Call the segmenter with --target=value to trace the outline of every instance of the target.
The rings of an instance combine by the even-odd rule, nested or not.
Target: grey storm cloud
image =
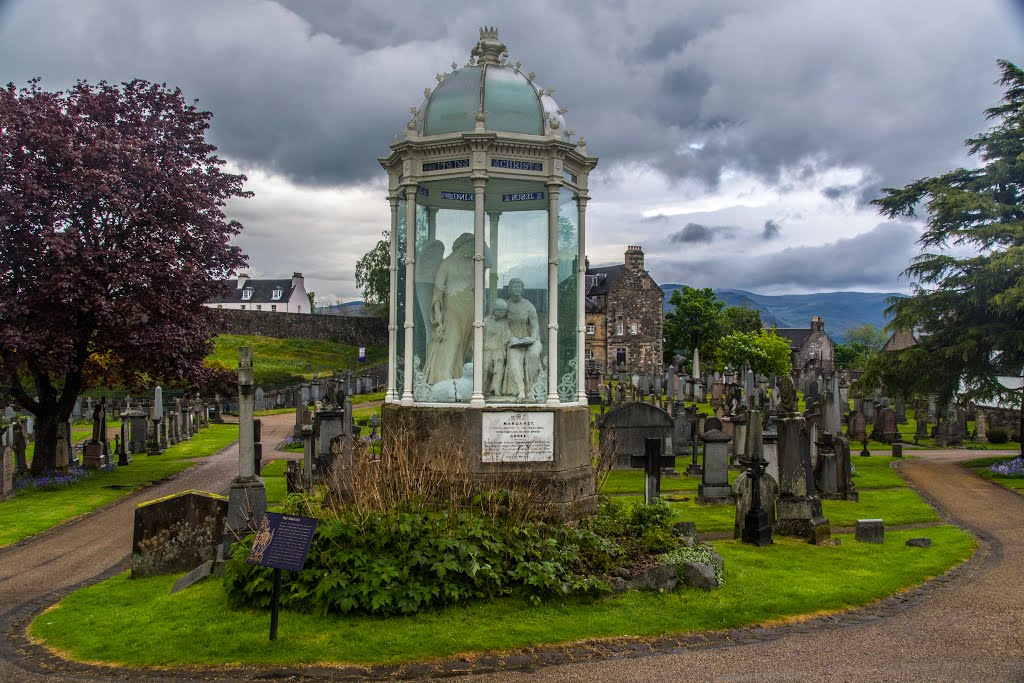
[[[961,140],[985,127],[980,110],[998,99],[995,59],[1022,52],[1020,21],[1006,2],[978,2],[969,13],[936,11],[932,1],[833,3],[824,11],[819,0],[790,0],[753,6],[739,0],[715,3],[644,0],[593,6],[532,0],[497,6],[440,0],[420,4],[393,0],[330,3],[312,0],[131,1],[13,0],[0,11],[0,56],[5,78],[21,83],[38,74],[46,87],[64,87],[77,79],[120,81],[134,76],[175,85],[215,113],[210,137],[232,161],[279,173],[309,185],[341,185],[381,178],[377,161],[439,72],[466,61],[480,25],[498,25],[514,60],[519,60],[569,108],[568,123],[587,138],[591,152],[602,157],[601,174],[638,163],[661,171],[671,180],[696,179],[713,186],[730,169],[744,169],[771,181],[810,158],[823,167],[842,165],[865,168],[877,186],[903,184],[923,175],[941,172],[962,153]]]
[[[683,243],[695,243],[710,242],[716,239],[731,237],[736,233],[735,229],[729,226],[709,226],[692,222],[686,224],[683,228],[676,232],[669,235],[668,239],[670,243],[678,244]]]
[[[765,240],[772,240],[780,236],[780,226],[773,220],[770,219],[765,221],[761,234],[761,238]]]
[[[743,289],[755,291],[771,289],[777,291],[828,291],[858,289],[889,291],[906,284],[899,278],[917,251],[914,245],[920,232],[914,226],[895,222],[885,222],[866,232],[822,245],[788,247],[775,252],[742,258],[738,263],[736,253],[721,250],[701,253],[699,262],[666,258],[647,258],[648,266],[657,281],[678,282],[678,273],[687,273],[693,286]]]

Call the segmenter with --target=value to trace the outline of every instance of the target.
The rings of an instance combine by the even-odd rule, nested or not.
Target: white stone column
[[[416,197],[417,187],[414,183],[405,187],[407,216],[406,235],[406,265],[404,327],[404,385],[401,400],[402,405],[410,406],[414,404],[413,387],[413,341],[414,325],[412,312],[415,304],[415,259]]]
[[[485,403],[483,391],[484,303],[484,263],[485,241],[484,232],[486,177],[474,177],[474,235],[475,239],[474,260],[474,319],[473,342],[473,390],[470,405],[476,407],[483,407]]]
[[[585,303],[586,275],[585,224],[587,202],[589,198],[586,194],[577,195],[578,215],[578,253],[577,294],[578,318],[577,341],[578,402],[582,405],[588,405],[585,381],[585,360],[586,318]]]
[[[391,222],[389,252],[389,297],[388,358],[387,381],[385,402],[390,403],[395,402],[400,398],[395,395],[396,378],[395,373],[397,354],[396,344],[397,338],[397,273],[398,213],[399,195],[389,195],[389,202],[391,210]]]
[[[558,336],[558,203],[561,185],[559,182],[549,182],[547,185],[549,198],[548,221],[548,374],[548,392],[546,406],[555,407],[561,405],[558,393],[558,352],[557,348]]]
[[[427,237],[428,241],[436,239],[436,225],[438,208],[434,207],[428,207],[427,211],[428,213],[428,233]]]
[[[489,276],[489,293],[490,311],[494,309],[495,300],[497,299],[498,279],[497,261],[498,257],[498,229],[501,212],[496,211],[488,212],[489,224],[489,247],[491,252],[492,260]]]

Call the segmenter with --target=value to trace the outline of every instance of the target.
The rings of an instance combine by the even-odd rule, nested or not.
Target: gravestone
[[[777,519],[774,529],[775,533],[802,538],[817,545],[830,537],[830,522],[822,514],[821,500],[816,491],[812,466],[809,436],[802,416],[796,411],[797,401],[792,379],[784,375],[779,381],[780,397],[779,442],[779,482],[780,492],[776,503]]]
[[[857,410],[853,410],[848,417],[848,427],[847,432],[849,440],[864,441],[867,437],[867,433],[866,428],[867,422],[863,413]]]
[[[736,502],[736,514],[734,526],[734,539],[741,539],[744,530],[746,517],[751,508],[753,497],[753,489],[750,476],[745,470],[737,477],[732,486],[733,495]],[[778,494],[778,482],[767,473],[763,473],[759,479],[761,498],[761,506],[767,515],[769,525],[774,525],[776,517],[775,505]]]
[[[200,491],[186,491],[178,494],[141,504],[136,508],[132,546],[131,569],[132,578],[185,571],[216,558],[218,546],[222,543],[228,509],[227,498]]]
[[[713,429],[704,433],[699,437],[704,444],[704,452],[702,481],[698,488],[697,504],[709,504],[728,503],[732,502],[732,491],[728,481],[729,457],[727,443],[730,439],[728,435],[717,429]]]
[[[884,544],[884,521],[881,519],[863,519],[857,521],[855,527],[855,541],[866,543],[880,544]]]
[[[974,442],[980,444],[986,444],[990,442],[987,436],[987,416],[984,410],[976,409],[975,426]]]
[[[889,407],[885,407],[880,409],[876,416],[871,437],[876,440],[886,443],[893,443],[899,440],[898,421],[896,411]]]
[[[27,441],[25,435],[26,429],[20,422],[16,422],[14,426],[13,447],[15,461],[14,468],[14,475],[19,476],[28,470],[26,455],[27,447]]]
[[[122,421],[128,423],[128,440],[127,447],[130,452],[134,454],[140,454],[145,452],[149,433],[149,426],[146,414],[139,410],[134,409],[122,415]]]
[[[664,411],[647,403],[631,402],[612,409],[604,416],[599,433],[599,444],[605,458],[615,457],[615,469],[631,468],[633,456],[646,456],[645,440],[649,438],[657,438],[663,441],[671,435],[674,429],[672,418]]]
[[[672,446],[673,456],[684,456],[690,454],[695,424],[696,406],[686,406],[680,402],[676,402],[673,419]]]
[[[904,400],[899,398],[895,400],[895,407],[897,418],[899,424],[907,424],[908,422],[906,412],[906,404]]]
[[[8,446],[4,446],[0,455],[0,502],[9,500],[14,497],[13,481],[14,455],[13,447]]]

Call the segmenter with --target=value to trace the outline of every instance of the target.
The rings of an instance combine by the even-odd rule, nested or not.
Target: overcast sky
[[[0,81],[20,84],[37,75],[50,90],[64,88],[76,79],[121,81],[136,77],[177,86],[214,114],[210,138],[233,167],[247,174],[256,198],[231,204],[230,213],[246,227],[237,241],[248,255],[252,277],[284,277],[301,270],[320,299],[355,299],[354,264],[379,238],[389,222],[385,175],[377,162],[437,74],[465,63],[483,25],[496,25],[512,56],[568,109],[567,120],[601,161],[591,180],[587,249],[592,265],[621,262],[626,245],[640,244],[656,281],[777,293],[842,290],[903,291],[907,284],[897,278],[913,255],[920,225],[886,221],[866,204],[879,190],[968,164],[962,141],[988,127],[982,111],[999,100],[997,58],[1023,62],[1024,21],[1016,3],[1007,1],[849,0],[555,2],[526,0],[510,3],[290,0],[0,0]]]

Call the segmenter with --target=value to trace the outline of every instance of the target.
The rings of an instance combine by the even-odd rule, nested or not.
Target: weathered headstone
[[[884,521],[881,519],[863,519],[857,521],[855,527],[855,540],[859,542],[868,543],[880,544],[884,543]]]
[[[132,547],[131,574],[133,578],[190,570],[207,561],[216,559],[218,547],[222,541],[229,504],[224,497],[200,491],[186,491],[178,494],[141,504],[136,508]]]
[[[657,438],[663,441],[672,434],[674,427],[673,419],[664,411],[646,403],[630,402],[612,409],[604,416],[599,433],[599,441],[602,452],[606,458],[615,457],[615,467],[619,469],[631,468],[633,456],[645,456],[646,450],[645,441],[649,438]]]
[[[27,441],[25,435],[26,428],[19,422],[14,423],[13,448],[15,461],[14,468],[14,475],[19,476],[28,470],[26,455],[27,447]]]
[[[867,423],[866,419],[863,413],[857,410],[853,410],[848,417],[848,428],[847,432],[850,440],[862,441],[867,438],[867,433],[866,429]]]
[[[704,444],[704,452],[702,481],[698,488],[697,503],[703,504],[728,503],[732,501],[732,491],[728,481],[729,458],[727,444],[731,437],[716,428],[703,433],[700,437]]]
[[[6,501],[14,497],[13,483],[14,453],[13,448],[9,446],[4,446],[0,455],[0,501]]]
[[[776,503],[777,517],[774,531],[782,535],[799,537],[817,545],[831,536],[828,518],[823,517],[820,498],[816,493],[811,462],[810,444],[803,417],[797,411],[797,401],[792,379],[784,375],[779,382],[781,416],[779,420],[779,480],[780,494]]]

